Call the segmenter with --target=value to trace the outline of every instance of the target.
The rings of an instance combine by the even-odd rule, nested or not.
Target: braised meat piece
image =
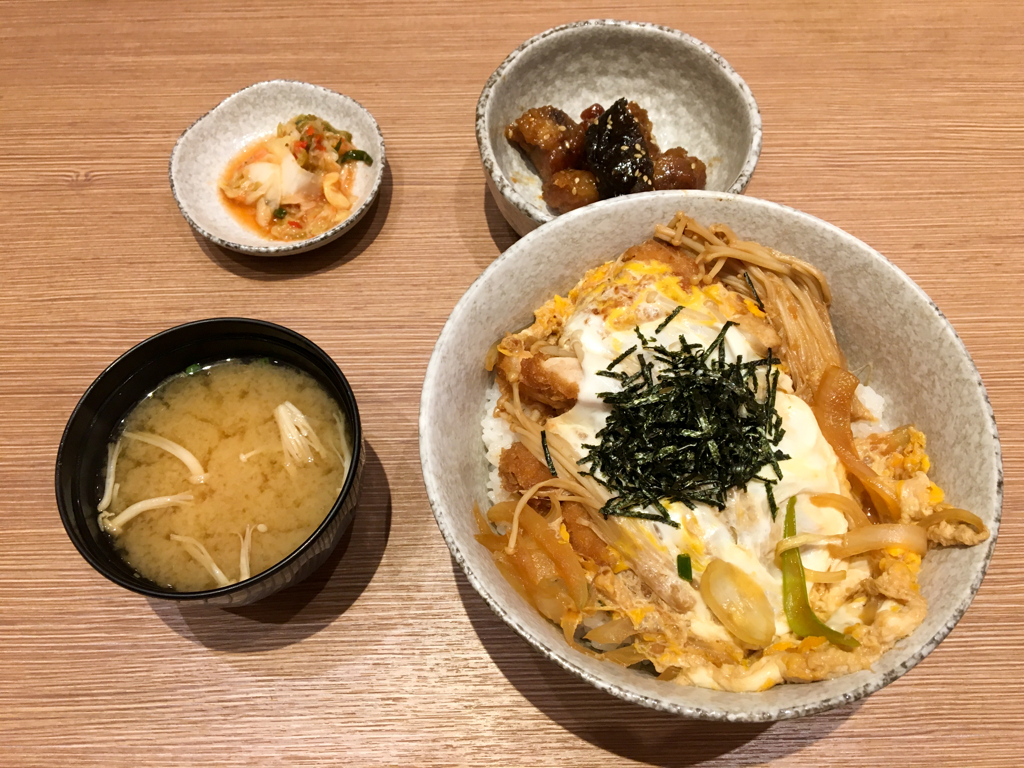
[[[678,146],[662,153],[653,135],[653,127],[647,112],[635,102],[621,97],[607,111],[598,102],[583,110],[578,123],[563,111],[550,105],[528,110],[505,129],[506,138],[520,147],[528,156],[543,181],[543,199],[555,212],[564,213],[603,199],[656,189],[703,189],[706,184],[706,168],[703,162]]]
[[[608,546],[593,530],[588,524],[589,515],[584,506],[578,503],[566,501],[561,503],[563,521],[570,536],[570,543],[574,550],[592,560],[599,565],[610,567],[616,566],[620,560],[615,550]]]
[[[547,182],[554,174],[567,168],[579,167],[583,160],[585,133],[585,125],[578,124],[564,112],[552,106],[548,105],[538,108],[530,109],[506,128],[505,133],[507,139],[519,145],[527,154],[543,180]]]
[[[543,186],[543,198],[551,207],[560,213],[564,213],[597,201],[600,197],[598,191],[596,177],[588,171],[572,169],[567,169],[554,174]]]
[[[699,268],[694,259],[677,249],[659,240],[652,238],[626,250],[622,257],[622,261],[660,261],[669,265],[673,273],[682,279],[685,284],[693,284],[699,272]]]
[[[595,175],[600,196],[604,199],[653,189],[653,162],[646,144],[642,127],[628,109],[627,102],[624,98],[615,102],[586,132],[586,157],[591,170]]]
[[[653,136],[653,127],[649,118],[647,111],[639,106],[636,102],[630,101],[626,106],[627,110],[637,123],[642,133],[644,144],[652,158],[657,158],[660,153],[660,149]]]
[[[523,443],[517,441],[500,453],[498,472],[503,489],[510,493],[520,493],[527,490],[537,484],[551,479],[552,475],[544,463],[537,460],[529,451]],[[550,502],[545,498],[533,497],[528,503],[536,509],[546,513],[550,506]]]
[[[582,367],[576,357],[551,357],[539,353],[531,357],[519,357],[503,356],[496,365],[497,369],[507,382],[518,382],[521,393],[529,399],[549,406],[559,413],[563,412],[574,406],[579,392],[579,384],[583,377]]]
[[[679,146],[668,150],[655,158],[654,165],[654,189],[658,190],[675,189],[704,189],[706,184],[706,166],[698,157],[688,155],[687,151]]]

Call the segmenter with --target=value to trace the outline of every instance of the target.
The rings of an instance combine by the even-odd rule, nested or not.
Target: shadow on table
[[[489,248],[483,249],[479,248],[479,223],[478,212],[482,208],[489,234],[500,254],[518,240],[519,236],[503,217],[487,185],[478,153],[474,152],[467,155],[454,186],[453,209],[458,212],[467,211],[467,215],[456,215],[456,220],[460,225],[460,235],[481,270],[485,268],[497,257]]]
[[[323,629],[344,613],[358,598],[370,582],[383,556],[390,532],[391,504],[389,484],[379,458],[367,442],[362,491],[350,526],[326,562],[305,580],[252,605],[228,609],[151,599],[150,603],[155,613],[172,629],[183,636],[212,649],[241,653],[263,651],[283,647],[300,641]]]
[[[357,257],[373,242],[383,227],[390,209],[393,189],[391,169],[389,164],[384,170],[378,197],[361,220],[349,231],[334,241],[306,253],[277,257],[264,257],[240,253],[220,247],[193,231],[193,235],[199,246],[211,261],[238,276],[254,280],[265,281],[292,279],[330,270]]]
[[[565,729],[596,746],[621,757],[667,768],[699,765],[721,759],[721,764],[733,766],[760,765],[796,752],[808,744],[828,736],[859,708],[860,702],[816,716],[774,723],[734,724],[691,720],[628,703],[589,685],[542,656],[494,614],[469,583],[460,567],[453,560],[452,565],[460,595],[468,616],[490,657],[513,686],[538,709]]]

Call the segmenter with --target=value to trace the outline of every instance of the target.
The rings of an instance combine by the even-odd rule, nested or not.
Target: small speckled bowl
[[[198,120],[182,134],[171,153],[169,171],[171,189],[183,216],[194,230],[218,245],[239,252],[262,256],[281,256],[306,252],[335,240],[353,227],[366,213],[378,194],[385,166],[385,145],[379,126],[367,110],[351,98],[319,86],[297,81],[274,80],[254,84],[230,96]],[[355,146],[367,152],[374,161],[370,167],[360,162],[354,188],[358,204],[349,216],[333,228],[315,237],[295,242],[284,242],[267,239],[239,223],[221,201],[218,183],[228,164],[242,149],[261,137],[275,133],[278,123],[286,122],[301,114],[313,114],[352,134]]]
[[[791,208],[744,196],[693,191],[661,191],[618,198],[571,212],[522,238],[489,266],[458,302],[441,333],[425,374],[419,422],[421,461],[428,496],[441,532],[471,584],[498,615],[545,656],[604,691],[645,706],[700,719],[754,722],[793,718],[852,702],[890,683],[923,659],[950,631],[965,612],[981,582],[995,544],[1002,502],[1002,467],[998,435],[985,388],[960,338],[926,294],[891,262],[861,241],[829,224]],[[741,694],[695,688],[659,681],[652,675],[589,658],[569,648],[559,630],[525,602],[499,573],[488,551],[474,539],[473,502],[488,506],[487,480],[489,471],[480,427],[491,377],[482,364],[494,341],[531,323],[534,310],[555,293],[565,294],[587,270],[617,256],[628,247],[651,237],[656,223],[666,223],[681,209],[704,224],[725,223],[742,238],[755,240],[815,263],[827,275],[833,292],[832,315],[839,340],[854,370],[870,365],[872,386],[887,400],[886,420],[893,425],[914,422],[927,436],[933,476],[951,504],[975,511],[992,531],[989,540],[972,548],[936,548],[925,557],[919,581],[930,608],[922,624],[867,670],[822,682],[780,685],[765,692]],[[937,670],[955,685],[956,668]]]
[[[597,101],[607,108],[620,97],[632,100],[648,111],[656,140],[662,149],[681,146],[708,164],[707,190],[742,193],[753,174],[762,145],[761,119],[755,99],[745,82],[721,56],[701,41],[679,31],[654,24],[610,20],[588,20],[555,27],[527,40],[509,55],[488,80],[477,103],[476,134],[487,183],[504,217],[521,236],[559,215],[542,200],[542,182],[528,158],[503,135],[506,127],[528,109],[551,104],[578,120],[581,111]]]

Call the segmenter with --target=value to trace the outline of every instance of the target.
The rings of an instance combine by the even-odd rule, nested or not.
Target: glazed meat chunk
[[[687,151],[679,146],[668,150],[656,157],[654,164],[654,189],[658,190],[677,189],[704,189],[706,184],[706,166],[698,157],[688,155]]]
[[[550,206],[560,213],[564,213],[597,201],[599,197],[596,178],[591,172],[577,169],[567,169],[554,174],[543,186],[543,198]]]
[[[578,167],[583,157],[585,126],[578,124],[562,110],[548,105],[529,110],[507,127],[505,133],[507,139],[519,145],[527,154],[543,181],[547,182],[554,174],[567,168]]]

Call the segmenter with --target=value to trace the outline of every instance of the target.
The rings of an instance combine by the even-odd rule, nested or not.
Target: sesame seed
[[[575,195],[577,194],[577,189],[578,188],[574,187],[572,189],[572,194]]]
[[[634,145],[637,150],[641,150],[642,149],[640,144],[638,143],[637,143]]]

